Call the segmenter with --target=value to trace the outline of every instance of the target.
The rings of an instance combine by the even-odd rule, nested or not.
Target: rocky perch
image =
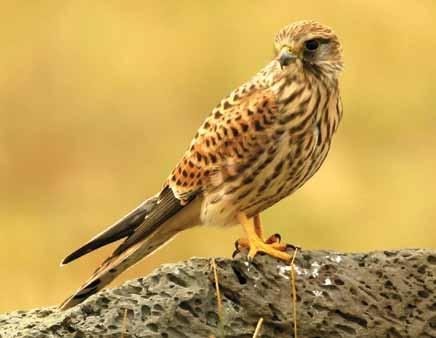
[[[218,317],[214,276],[211,266],[211,259],[197,258],[174,264],[163,265],[148,276],[127,282],[120,287],[103,291],[73,309],[61,312],[54,307],[41,308],[28,311],[19,311],[0,315],[0,338],[23,337],[69,337],[73,338],[96,337],[166,337],[171,338],[252,337],[258,320],[262,317],[264,321],[258,337],[269,338],[293,337],[290,266],[270,257],[257,255],[251,267],[241,253],[234,260],[217,258],[216,263],[222,300],[222,321]],[[345,254],[327,251],[302,251],[297,256],[296,265],[297,313],[298,336],[302,338],[345,338],[356,337],[425,338],[436,337],[436,250],[401,250],[353,254]]]

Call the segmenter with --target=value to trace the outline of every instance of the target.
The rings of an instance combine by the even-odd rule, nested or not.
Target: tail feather
[[[128,214],[114,224],[97,235],[84,245],[67,256],[62,260],[61,265],[67,264],[79,258],[84,255],[93,251],[103,246],[111,243],[125,237],[129,236],[143,223],[146,216],[156,205],[158,200],[158,196],[154,196],[141,204]]]
[[[186,204],[182,204],[174,195],[171,188],[167,187],[157,196],[146,201],[137,208],[114,225],[65,258],[62,263],[65,264],[89,252],[123,237],[128,237],[94,273],[89,280],[70,297],[59,306],[62,311],[78,304],[107,285],[121,273],[136,263],[141,259],[155,251],[180,231],[198,224],[200,219],[201,198],[194,203],[195,196]]]
[[[150,254],[159,247],[170,239],[175,233],[169,233],[165,236],[153,236],[143,241],[137,243],[125,251],[120,255],[113,255],[106,260],[94,273],[89,280],[76,291],[72,296],[67,299],[59,306],[60,310],[65,310],[79,304],[89,297],[102,289],[116,278],[120,274],[132,266],[144,257]],[[153,250],[149,250],[150,246],[154,248]]]

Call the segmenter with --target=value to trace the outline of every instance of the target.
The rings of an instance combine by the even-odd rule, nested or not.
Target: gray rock
[[[350,337],[385,338],[416,337],[423,338],[436,337],[436,250],[402,250],[398,251],[372,252],[365,254],[344,254],[326,251],[301,251],[296,261],[298,299],[297,303],[299,338],[333,338]],[[16,312],[0,315],[0,338],[22,337],[69,337],[73,338],[96,337],[129,337],[208,338],[212,335],[222,338],[217,311],[216,293],[210,259],[195,258],[181,263],[164,265],[148,276],[127,282],[120,287],[103,291],[73,309],[63,312],[51,307]],[[260,316],[265,320],[259,337],[292,338],[292,313],[290,279],[290,267],[276,259],[263,255],[257,256],[250,267],[241,253],[233,260],[220,258],[216,259],[223,306],[223,326],[226,337],[251,338]],[[125,332],[123,336],[123,319],[126,311]]]

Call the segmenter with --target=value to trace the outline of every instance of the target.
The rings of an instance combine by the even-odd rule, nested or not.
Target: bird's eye
[[[318,48],[319,44],[318,40],[313,39],[305,42],[305,49],[309,51],[314,51]]]

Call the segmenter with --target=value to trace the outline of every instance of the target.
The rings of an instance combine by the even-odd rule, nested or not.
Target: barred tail
[[[168,234],[153,235],[141,242],[139,242],[130,247],[120,255],[113,255],[106,260],[94,273],[88,281],[83,285],[70,297],[63,302],[59,307],[62,311],[68,309],[80,303],[89,297],[102,289],[116,278],[120,274],[143,258],[149,255],[173,237],[176,233],[166,233]]]
[[[166,187],[161,193],[147,200],[122,219],[95,237],[87,243],[69,255],[62,261],[61,265],[66,264],[100,247],[122,238],[127,237],[108,259],[98,268],[87,282],[69,298],[61,304],[60,308],[64,310],[78,304],[110,283],[114,278],[146,256],[150,254],[172,238],[176,233],[184,229],[198,224],[199,204],[190,202],[182,205],[170,188]]]

